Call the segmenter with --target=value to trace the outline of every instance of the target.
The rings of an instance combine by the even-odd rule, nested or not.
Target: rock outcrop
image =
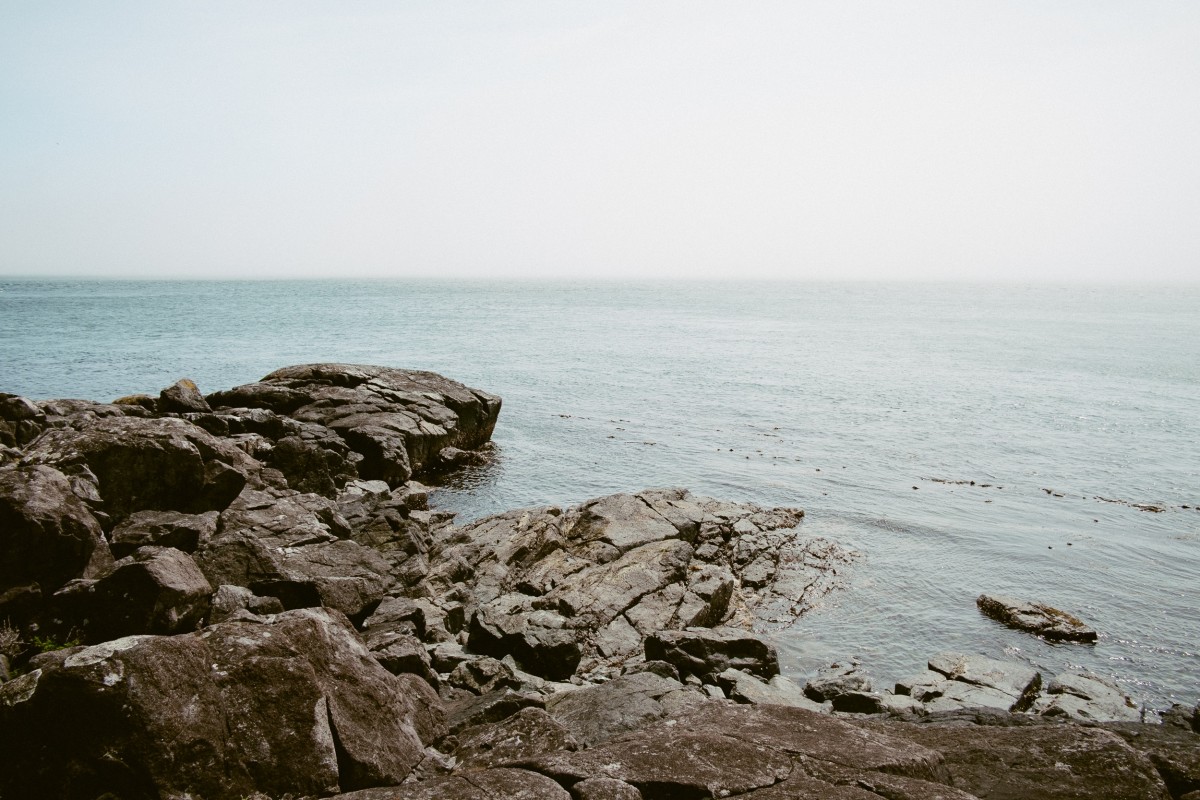
[[[1095,642],[1098,637],[1097,632],[1072,615],[1048,605],[1020,600],[1004,596],[983,594],[975,601],[982,613],[1013,628],[1029,632],[1053,641]]]
[[[1047,680],[1028,666],[959,653],[937,654],[924,672],[881,692],[855,663],[836,665],[802,686],[781,674],[776,650],[753,626],[791,624],[840,583],[839,571],[856,554],[802,531],[803,511],[699,498],[682,489],[659,489],[499,514],[463,525],[427,507],[428,489],[417,482],[483,462],[500,399],[427,372],[322,364],[285,368],[256,383],[204,396],[191,381],[108,404],[74,400],[41,402],[0,394],[0,753],[0,797],[402,800],[620,800],[709,797],[981,800],[985,798],[1190,798],[1200,789],[1200,708],[1174,708],[1152,727],[1118,686],[1100,676],[1070,671]]]

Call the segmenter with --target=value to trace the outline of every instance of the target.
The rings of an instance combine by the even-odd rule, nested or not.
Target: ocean
[[[432,370],[504,397],[493,461],[434,493],[431,502],[465,520],[521,506],[574,503],[608,493],[671,485],[730,500],[803,507],[805,532],[834,539],[860,554],[843,572],[847,585],[791,627],[763,626],[780,650],[784,672],[802,681],[824,664],[856,657],[881,687],[922,670],[933,654],[951,649],[1028,663],[1050,675],[1076,668],[1108,677],[1150,710],[1200,697],[1200,287],[806,283],[597,283],[382,281],[113,282],[0,280],[0,390],[36,398],[77,397],[98,400],[159,389],[186,375],[207,392],[250,382],[283,365],[331,360]],[[1045,602],[1080,616],[1101,633],[1096,645],[1049,644],[982,617],[973,601],[983,591]]]

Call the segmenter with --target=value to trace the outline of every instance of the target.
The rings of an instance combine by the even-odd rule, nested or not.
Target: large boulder
[[[71,481],[55,468],[37,465],[11,465],[0,468],[0,593],[13,587],[37,583],[45,594],[53,591],[72,579],[97,577],[111,567],[113,559],[100,525],[85,502],[76,496]]]
[[[26,448],[28,463],[49,465],[69,475],[81,475],[94,480],[103,509],[114,525],[139,510],[171,510],[197,514],[226,508],[247,483],[247,476],[261,467],[235,446],[180,418],[148,418],[78,414],[62,419],[62,427],[48,429]]]
[[[187,554],[173,548],[145,547],[117,563],[114,571],[95,581],[79,581],[69,585],[54,596],[52,605],[63,620],[64,636],[74,630],[89,644],[139,634],[172,635],[196,630],[209,614],[213,589],[195,563]]]
[[[445,448],[477,449],[489,441],[501,407],[501,399],[433,373],[366,365],[312,364],[284,368],[267,375],[260,382],[209,395],[207,401],[215,408],[265,408],[287,415],[302,422],[317,423],[338,433],[362,458],[357,470],[364,479],[382,479],[395,486],[437,465],[437,454]]]
[[[8,762],[22,768],[0,770],[0,792],[5,798],[78,797],[171,797],[240,798],[253,793],[311,795],[401,783],[424,755],[418,720],[430,711],[428,694],[416,698],[410,685],[377,665],[344,617],[321,609],[286,612],[262,622],[231,622],[181,636],[136,636],[62,652],[60,657],[0,687],[0,746]]]
[[[646,659],[659,660],[672,664],[679,670],[681,675],[694,675],[709,683],[716,683],[715,676],[728,669],[741,670],[768,680],[779,674],[778,656],[775,648],[756,636],[734,628],[691,628],[684,630],[668,630],[657,633],[646,639]]]
[[[553,695],[547,700],[547,711],[572,734],[575,740],[588,747],[602,743],[616,736],[646,726],[652,722],[704,702],[704,695],[674,680],[648,672],[637,672],[601,684]]]

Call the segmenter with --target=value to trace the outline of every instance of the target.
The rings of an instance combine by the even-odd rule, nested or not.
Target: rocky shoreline
[[[802,686],[781,675],[773,647],[751,631],[754,620],[793,620],[841,584],[840,571],[855,556],[835,542],[803,535],[802,510],[725,502],[670,488],[608,496],[574,506],[514,510],[462,525],[428,506],[426,481],[486,458],[501,399],[431,373],[366,366],[319,364],[283,368],[252,384],[206,395],[190,382],[108,403],[0,396],[0,703],[0,797],[139,798],[708,798],[1200,798],[1200,708],[1174,707],[1152,726],[1116,687],[1086,673],[1052,676],[970,654],[937,653],[925,671],[882,691],[852,664],[836,665]],[[1088,641],[1071,617],[1044,606],[981,596],[984,613],[1040,633]]]

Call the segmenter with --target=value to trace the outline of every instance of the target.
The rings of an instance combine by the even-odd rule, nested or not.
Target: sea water
[[[492,464],[463,474],[432,499],[464,520],[521,506],[573,503],[607,493],[670,485],[729,500],[804,507],[804,532],[837,540],[860,555],[842,571],[847,585],[793,625],[764,627],[780,648],[785,671],[802,680],[824,664],[856,657],[881,686],[920,671],[935,652],[954,650],[1025,662],[1049,675],[1076,668],[1108,677],[1149,709],[1200,698],[1200,289],[1193,287],[750,283],[236,282],[114,282],[0,281],[0,390],[36,398],[77,397],[100,400],[159,389],[186,375],[207,392],[247,383],[285,364],[331,361],[429,369],[504,397]],[[985,619],[973,603],[983,591],[1045,602],[1080,616],[1101,632],[1096,645],[1050,644]]]

